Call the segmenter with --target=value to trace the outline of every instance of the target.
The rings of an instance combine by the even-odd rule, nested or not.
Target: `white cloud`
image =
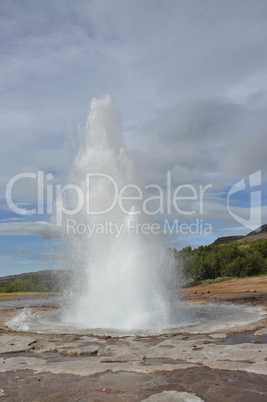
[[[264,172],[266,168],[266,162],[264,142],[267,120],[266,113],[258,112],[247,107],[237,105],[225,98],[211,98],[194,100],[171,108],[158,116],[155,120],[145,127],[130,145],[132,149],[131,153],[138,162],[142,175],[146,180],[163,183],[168,170],[173,173],[173,180],[176,185],[187,182],[191,184],[202,184],[212,182],[214,189],[222,190],[230,186],[234,180],[252,173],[260,168]]]
[[[253,108],[266,108],[267,104],[267,75],[266,71],[248,77],[229,90],[228,94],[229,98],[236,103],[243,104],[247,104]]]
[[[45,221],[38,222],[22,222],[16,223],[12,222],[4,223],[0,223],[0,236],[37,236],[45,240],[51,239],[56,237],[56,233],[54,225],[51,224]]]
[[[5,256],[0,256],[0,267],[7,268],[5,267],[10,267],[14,266],[14,261],[11,257]],[[26,266],[33,264],[33,261],[29,260],[22,260],[22,259],[20,260],[15,262],[15,265],[19,265]],[[10,275],[12,273],[6,272],[3,273],[7,275],[9,274]],[[2,271],[1,273],[1,277],[3,275]]]
[[[31,252],[30,250],[24,247],[16,246],[14,247],[13,247],[9,250],[7,250],[8,253],[16,255],[24,256],[30,254]]]
[[[261,169],[263,180],[266,176],[265,142],[267,121],[266,108],[267,46],[266,35],[267,17],[265,0],[222,1],[218,0],[193,1],[127,0],[91,0],[24,1],[11,0],[1,3],[0,27],[1,55],[0,87],[1,167],[0,189],[3,193],[9,179],[16,173],[41,170],[56,172],[55,181],[63,182],[66,170],[67,153],[64,149],[68,128],[84,122],[91,99],[110,92],[121,109],[123,124],[127,130],[126,143],[144,181],[164,185],[167,170],[173,172],[173,186],[188,182],[198,185],[208,183],[212,176],[213,192],[222,192],[238,179]],[[45,239],[51,237],[49,224],[28,222],[14,223],[2,222],[0,232],[7,235],[36,235]],[[209,219],[227,219],[218,206],[218,196],[209,205]],[[36,195],[26,184],[19,194],[24,197],[26,202],[35,201]],[[70,147],[70,158],[75,151]]]

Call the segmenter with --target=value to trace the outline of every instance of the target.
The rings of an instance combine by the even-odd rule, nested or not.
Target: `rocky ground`
[[[267,401],[267,316],[259,321],[241,328],[233,328],[215,333],[197,334],[180,333],[145,336],[118,337],[72,334],[41,334],[10,331],[5,322],[18,312],[17,308],[0,310],[0,401],[144,401],[245,401]],[[192,303],[220,302],[249,303],[267,308],[267,277],[225,282],[182,290],[182,296],[185,302]],[[45,304],[35,308],[42,314],[49,314],[53,309]]]

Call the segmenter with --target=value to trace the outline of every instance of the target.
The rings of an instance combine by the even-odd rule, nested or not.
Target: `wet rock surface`
[[[17,313],[16,309],[2,312],[0,334],[0,401],[143,401],[198,401],[267,401],[267,338],[266,333],[267,323],[266,316],[258,322],[239,328],[232,328],[205,334],[174,333],[149,336],[128,336],[114,337],[89,334],[46,334],[11,331],[5,324],[6,320]],[[48,314],[50,308],[39,306],[40,311]]]
[[[192,394],[186,392],[168,391],[164,391],[164,392],[157,394],[155,394],[149,397],[142,401],[143,402],[147,401],[154,402],[162,402],[166,401],[175,402],[197,402],[204,401]]]
[[[232,402],[241,401],[247,402],[251,401],[260,402],[266,402],[266,376],[249,374],[241,371],[229,372],[225,370],[210,370],[204,367],[168,372],[159,372],[154,375],[147,375],[128,372],[120,372],[116,373],[108,372],[101,375],[81,376],[54,374],[47,372],[38,374],[31,370],[26,370],[2,373],[0,377],[3,400],[8,401],[113,401],[141,401],[166,391],[185,392],[193,397],[197,397],[204,401]],[[173,400],[164,398],[164,401]]]

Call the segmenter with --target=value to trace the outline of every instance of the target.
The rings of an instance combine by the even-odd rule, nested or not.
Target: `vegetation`
[[[228,243],[218,244],[214,244],[207,246],[202,246],[194,250],[190,247],[186,247],[179,251],[172,249],[177,263],[178,269],[182,268],[189,283],[195,285],[206,280],[215,280],[216,278],[243,277],[263,274],[267,273],[267,239],[260,239],[252,241],[231,241]]]
[[[62,283],[63,273],[59,271],[38,271],[40,272],[25,274],[17,275],[1,278],[0,279],[0,292],[3,293],[26,292],[59,292]]]

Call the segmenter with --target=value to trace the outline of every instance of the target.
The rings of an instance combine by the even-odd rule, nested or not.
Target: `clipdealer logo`
[[[123,230],[119,227],[114,230],[114,224],[110,219],[109,224],[103,225],[103,219],[115,208],[119,209],[124,215],[132,217],[128,224],[130,229],[133,221],[136,233],[142,232],[148,234],[163,230],[164,234],[169,233],[195,233],[195,226],[197,233],[212,233],[212,226],[204,221],[204,204],[205,192],[212,187],[212,184],[195,186],[188,184],[179,185],[176,189],[172,184],[171,172],[167,172],[165,187],[163,188],[156,184],[150,184],[142,188],[134,184],[128,184],[120,188],[114,179],[109,175],[101,173],[88,173],[85,177],[83,189],[76,184],[69,183],[64,185],[51,183],[54,177],[51,173],[45,174],[42,170],[35,173],[29,172],[20,173],[12,177],[7,184],[5,194],[8,207],[15,213],[21,215],[40,215],[44,214],[53,215],[56,226],[66,226],[69,231],[80,235],[87,230],[88,235],[93,232],[102,233],[108,229],[108,233],[116,235]],[[247,180],[243,179],[234,184],[230,189],[227,196],[227,211],[235,221],[252,230],[261,225],[261,170],[249,175]],[[31,185],[35,186],[37,193],[37,202],[35,208],[22,209],[16,200],[15,192],[17,183],[21,180],[29,180]],[[102,181],[111,190],[107,196],[107,204],[99,210],[94,209],[91,200],[91,192],[94,179]],[[244,206],[240,212],[234,205],[233,201],[235,194],[249,190],[250,194],[249,218],[242,217]],[[156,223],[138,223],[138,214],[150,216],[175,216],[175,214],[186,217],[191,223],[184,222],[174,218],[165,219],[164,225]],[[99,227],[90,225],[86,222],[82,223],[72,219],[82,211],[87,215],[98,217]],[[64,202],[70,193],[75,195],[76,202],[69,204]],[[151,196],[145,194],[147,190]],[[195,221],[189,218],[196,217]],[[129,209],[129,205],[135,206]],[[105,197],[105,192],[101,195]]]
[[[192,216],[203,215],[204,211],[204,204],[205,192],[213,186],[211,184],[194,186],[190,184],[183,184],[174,188],[172,184],[171,172],[167,172],[166,182],[166,186],[163,188],[156,184],[151,184],[147,185],[142,188],[135,184],[127,184],[121,187],[117,183],[112,176],[101,173],[89,173],[85,175],[83,188],[76,184],[71,183],[63,185],[50,183],[53,179],[53,175],[39,171],[36,173],[21,173],[14,176],[10,179],[6,187],[6,201],[10,210],[20,215],[39,215],[46,214],[55,216],[55,222],[57,226],[62,226],[65,217],[72,217],[79,214],[82,210],[87,215],[96,216],[100,217],[110,213],[113,209],[117,208],[126,216],[137,216],[141,214],[149,216],[178,214],[181,216]],[[15,193],[15,187],[19,181],[24,179],[31,180],[37,191],[37,203],[36,208],[27,209],[21,208],[16,204],[14,193]],[[102,193],[96,197],[100,202],[94,202],[94,180],[102,184]],[[70,194],[75,202],[65,204],[65,200]],[[151,195],[146,195],[147,190]],[[102,204],[104,198],[106,203]]]
[[[260,170],[248,176],[248,186],[247,186],[244,178],[232,186],[228,193],[227,200],[227,208],[229,213],[237,222],[253,231],[257,227],[261,226],[262,222],[261,217],[262,210],[261,209],[261,188],[260,190],[261,182],[261,170]],[[234,212],[230,205],[231,197],[235,194],[248,189],[250,189],[250,197],[249,216],[247,219]]]

